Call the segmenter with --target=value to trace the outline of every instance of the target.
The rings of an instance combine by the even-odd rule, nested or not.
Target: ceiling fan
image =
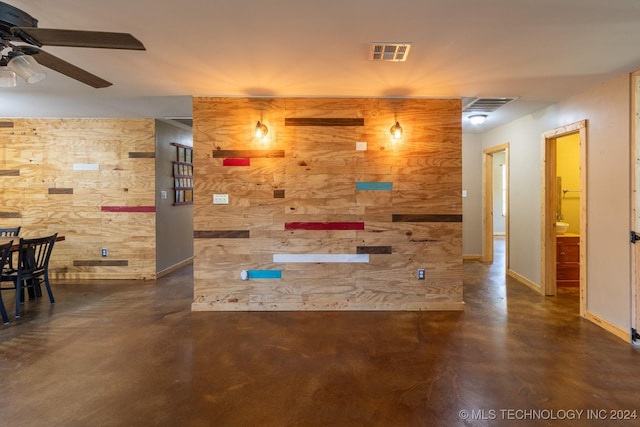
[[[46,75],[38,65],[41,65],[95,88],[104,88],[113,84],[91,73],[65,61],[40,49],[43,45],[56,46],[140,50],[145,50],[144,45],[129,33],[123,33],[41,28],[36,27],[39,21],[20,9],[0,1],[0,86],[8,87],[15,86],[15,78],[17,74],[29,83],[35,83],[42,80]]]

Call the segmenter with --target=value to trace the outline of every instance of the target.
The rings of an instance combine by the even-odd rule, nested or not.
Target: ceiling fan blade
[[[37,48],[29,46],[21,46],[17,49],[24,53],[33,56],[40,65],[51,69],[95,88],[104,88],[112,85],[112,83],[82,69],[46,52]]]
[[[92,48],[126,49],[129,50],[146,50],[143,44],[133,36],[128,33],[105,32],[76,30],[56,29],[39,28],[35,27],[12,27],[11,31],[13,35],[22,39],[28,43],[40,46],[48,45],[53,46],[83,47]]]

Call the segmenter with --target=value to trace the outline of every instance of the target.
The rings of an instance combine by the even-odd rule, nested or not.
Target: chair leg
[[[44,278],[45,285],[50,301],[51,304],[55,304],[55,300],[52,292],[48,276],[49,275],[45,273]]]
[[[22,302],[24,299],[24,290],[22,286],[22,279],[18,279],[16,282],[16,313],[15,317],[18,318],[20,317],[21,306]]]
[[[1,292],[0,293],[0,311],[4,325],[8,325],[9,323],[9,321],[7,313],[2,299]]]

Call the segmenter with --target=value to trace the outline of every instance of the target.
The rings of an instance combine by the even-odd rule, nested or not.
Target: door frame
[[[486,263],[493,263],[494,252],[493,235],[494,230],[493,211],[494,198],[493,197],[493,172],[494,160],[493,156],[497,153],[501,152],[505,153],[506,180],[505,184],[507,189],[505,197],[506,210],[505,211],[505,272],[509,270],[509,193],[510,183],[509,154],[509,142],[483,150],[483,178],[482,182],[483,190],[483,244],[482,261]]]
[[[541,204],[542,208],[541,241],[541,280],[541,293],[549,297],[557,294],[556,273],[556,210],[558,198],[562,196],[558,195],[556,180],[557,156],[557,138],[571,134],[579,134],[580,144],[580,258],[580,315],[585,318],[587,306],[587,237],[588,233],[587,218],[587,120],[583,120],[545,132],[542,137],[542,171]]]
[[[640,219],[639,215],[640,207],[640,190],[638,181],[640,180],[640,163],[636,160],[640,154],[640,70],[631,74],[631,124],[631,185],[631,229],[640,233]],[[640,243],[636,242],[632,247],[631,252],[631,273],[632,277],[631,314],[631,325],[632,329],[631,338],[631,342],[640,345],[639,337],[636,335],[640,327]],[[636,334],[632,334],[634,329]]]

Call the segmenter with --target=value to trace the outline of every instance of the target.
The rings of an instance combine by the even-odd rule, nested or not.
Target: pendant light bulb
[[[258,120],[255,130],[255,136],[258,138],[263,138],[268,133],[268,129],[266,125],[265,125],[259,121]]]
[[[390,128],[390,132],[394,139],[400,139],[402,136],[403,130],[398,121],[396,121],[395,125],[394,125]]]

